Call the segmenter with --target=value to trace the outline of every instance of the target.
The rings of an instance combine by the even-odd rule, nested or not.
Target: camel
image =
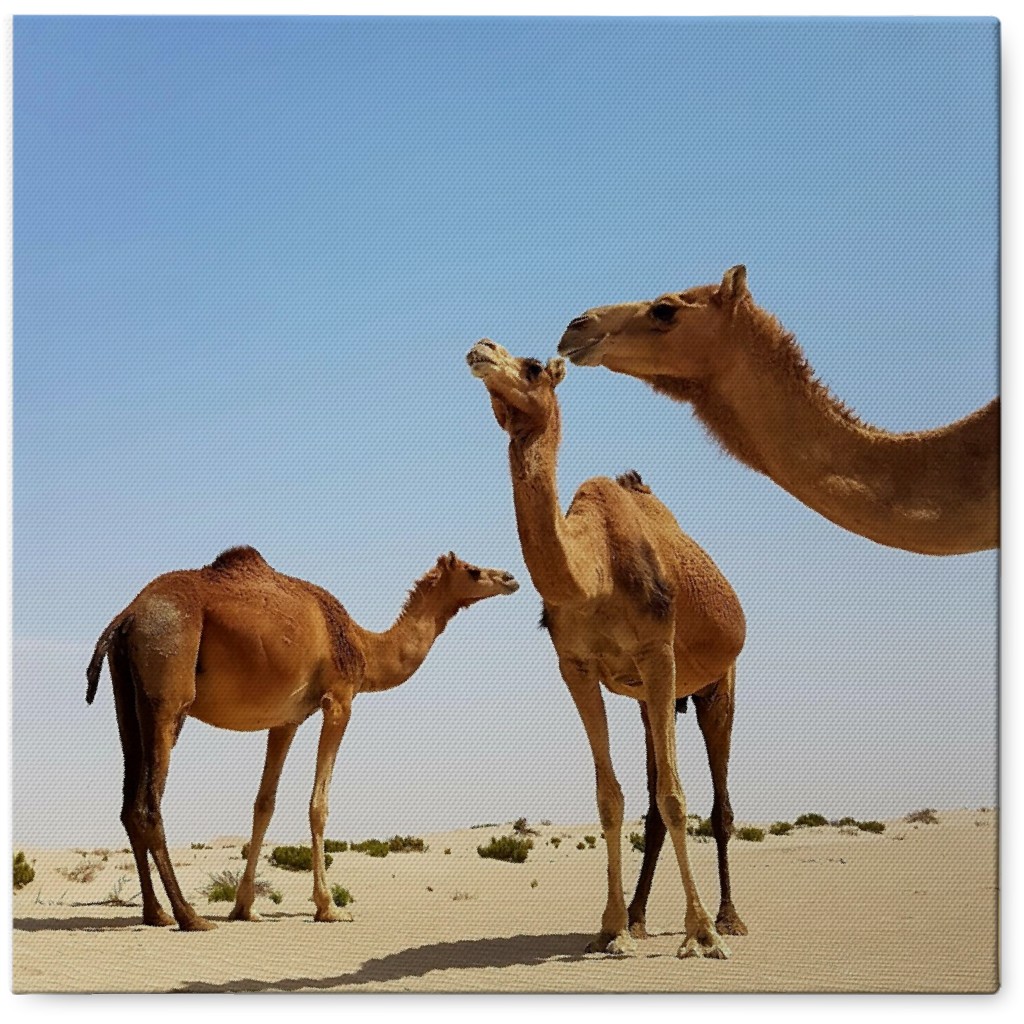
[[[849,531],[888,546],[922,554],[953,555],[990,549],[999,546],[999,398],[953,424],[926,431],[895,434],[864,424],[816,378],[790,332],[752,300],[743,265],[726,270],[720,285],[706,285],[642,302],[592,308],[569,323],[557,349],[577,365],[604,367],[639,378],[676,401],[690,402],[698,418],[728,454],[766,476],[815,511]]]
[[[709,556],[681,530],[670,512],[633,471],[613,480],[599,476],[582,483],[564,517],[559,504],[556,471],[561,429],[556,388],[565,375],[565,360],[555,358],[547,364],[515,357],[487,338],[471,348],[467,358],[472,374],[484,382],[497,422],[509,435],[509,457],[517,527],[527,568],[543,602],[542,620],[557,652],[560,671],[582,720],[594,760],[598,809],[608,851],[608,897],[598,933],[587,951],[631,954],[645,934],[645,914],[651,879],[666,827],[674,847],[686,898],[685,935],[677,955],[725,958],[730,954],[722,935],[746,933],[732,903],[727,852],[733,817],[726,785],[734,704],[735,662],[745,640],[745,619],[737,596]],[[690,870],[686,844],[687,807],[677,771],[674,725],[677,700],[693,696],[710,763],[714,789],[713,828],[718,850],[721,904],[715,924],[702,904]],[[611,760],[602,687],[639,701],[646,739],[650,804],[644,866],[629,912],[623,902],[621,844],[624,799]]]
[[[269,730],[266,758],[255,806],[247,861],[230,919],[260,920],[252,910],[257,861],[273,808],[282,767],[298,726],[319,708],[323,714],[309,814],[312,834],[313,898],[317,923],[352,919],[334,908],[327,884],[323,842],[333,765],[357,694],[387,690],[402,684],[418,669],[436,639],[459,610],[478,601],[519,589],[510,573],[468,565],[450,552],[415,583],[395,623],[382,634],[359,627],[331,594],[316,585],[278,573],[251,546],[228,549],[202,569],[170,572],[152,580],[101,634],[87,672],[87,703],[94,702],[104,657],[109,664],[124,761],[122,823],[127,831],[141,884],[144,925],[178,925],[183,932],[215,928],[183,898],[168,855],[160,807],[173,747],[189,715],[217,728],[241,731]],[[173,920],[163,909],[154,890],[146,853],[151,853],[172,906]]]

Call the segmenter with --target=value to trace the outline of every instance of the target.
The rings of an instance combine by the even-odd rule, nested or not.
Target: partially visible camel
[[[555,388],[565,376],[564,360],[554,359],[547,364],[514,357],[492,341],[482,340],[466,356],[473,374],[485,383],[498,424],[510,435],[509,456],[517,524],[526,566],[543,600],[543,620],[558,654],[560,670],[581,716],[595,762],[598,807],[608,853],[608,894],[600,931],[588,949],[621,954],[635,949],[634,936],[645,936],[644,919],[650,880],[667,825],[676,854],[687,901],[684,938],[678,955],[725,958],[729,952],[719,933],[746,932],[732,904],[726,851],[733,819],[726,785],[734,702],[735,662],[745,640],[745,621],[737,596],[708,555],[680,530],[672,515],[634,472],[614,480],[594,477],[581,485],[564,517],[559,504],[556,469],[561,427]],[[700,900],[691,874],[686,847],[686,802],[677,772],[674,726],[676,700],[693,695],[711,766],[714,789],[713,829],[718,846],[721,901],[716,928]],[[624,801],[611,761],[602,687],[640,701],[647,745],[650,805],[644,867],[629,914],[622,898],[621,837]]]
[[[812,509],[844,528],[882,544],[922,554],[951,555],[990,549],[999,546],[999,398],[955,423],[928,431],[893,434],[862,423],[817,380],[794,339],[773,316],[753,303],[743,265],[727,270],[720,285],[704,285],[648,301],[593,308],[569,323],[558,350],[579,366],[599,365],[639,378],[675,400],[690,402],[698,418],[729,454],[768,477]]]
[[[123,823],[131,843],[141,885],[144,924],[158,926],[177,923],[183,932],[214,928],[183,898],[168,855],[160,807],[172,749],[188,715],[219,728],[242,731],[269,730],[266,760],[255,806],[247,863],[230,918],[260,920],[252,911],[256,868],[284,761],[299,724],[320,708],[323,716],[310,809],[313,859],[313,897],[316,922],[352,919],[335,911],[326,881],[323,839],[333,767],[356,694],[396,688],[415,672],[455,612],[480,600],[519,589],[510,573],[471,566],[449,552],[415,584],[393,626],[381,634],[358,627],[335,597],[316,585],[278,573],[251,546],[227,550],[205,568],[167,573],[152,580],[104,630],[87,671],[87,702],[93,703],[104,657],[109,663],[124,760]],[[163,910],[154,889],[146,853],[151,853],[172,906],[173,920]]]

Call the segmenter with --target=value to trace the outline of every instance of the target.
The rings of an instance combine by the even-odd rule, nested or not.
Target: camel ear
[[[558,357],[550,359],[547,365],[547,371],[551,378],[553,386],[557,387],[565,377],[566,373],[566,368],[565,359]]]
[[[719,303],[732,304],[749,295],[747,284],[747,273],[745,265],[736,265],[725,272],[717,294]]]
[[[453,551],[449,551],[448,555],[446,557],[446,563],[449,568],[455,568],[458,563],[458,559]]]

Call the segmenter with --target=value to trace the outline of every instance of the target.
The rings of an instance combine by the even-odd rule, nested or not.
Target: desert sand
[[[938,811],[938,825],[888,821],[882,835],[824,826],[730,844],[735,902],[750,934],[727,939],[733,955],[728,961],[678,960],[685,904],[674,859],[666,847],[658,869],[648,910],[649,938],[632,958],[583,953],[604,909],[605,849],[576,849],[585,834],[600,835],[598,825],[536,825],[535,847],[522,865],[481,859],[475,847],[512,830],[509,823],[424,836],[428,851],[375,858],[352,851],[336,854],[327,879],[352,891],[352,923],[314,924],[310,872],[288,872],[262,861],[259,874],[284,896],[278,906],[265,896],[255,902],[263,922],[228,922],[229,903],[208,903],[201,891],[214,872],[242,869],[241,836],[208,840],[209,849],[173,849],[172,854],[185,895],[219,927],[203,934],[143,927],[139,907],[105,904],[120,881],[120,896],[131,899],[139,892],[132,857],[123,852],[23,849],[36,870],[35,880],[13,895],[13,986],[15,992],[426,991],[469,992],[851,992],[992,992],[997,986],[997,812],[993,809]],[[690,839],[691,860],[703,900],[714,914],[718,898],[714,842]],[[87,861],[100,865],[90,882],[73,881],[64,875]],[[626,844],[625,869],[633,884],[642,856]],[[548,842],[552,836],[564,837],[557,850]]]

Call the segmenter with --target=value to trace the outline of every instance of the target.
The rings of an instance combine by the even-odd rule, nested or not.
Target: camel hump
[[[630,470],[629,471],[616,477],[616,483],[624,489],[631,490],[635,492],[648,494],[652,493],[650,487],[643,483],[641,476],[636,470]]]
[[[245,568],[268,567],[268,564],[257,550],[250,546],[237,546],[228,549],[219,554],[206,568],[210,570],[222,572]]]

